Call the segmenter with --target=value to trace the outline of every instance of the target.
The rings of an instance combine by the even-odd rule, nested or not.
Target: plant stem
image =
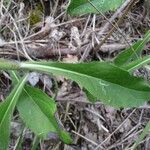
[[[3,59],[0,59],[0,69],[2,69],[6,70],[4,69],[9,70],[16,70],[20,69],[20,67],[19,63],[16,62]]]

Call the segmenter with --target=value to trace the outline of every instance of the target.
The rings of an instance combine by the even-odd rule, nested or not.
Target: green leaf
[[[71,144],[72,142],[72,140],[70,136],[67,132],[62,130],[59,126],[56,119],[55,120],[56,106],[55,101],[49,97],[44,93],[40,90],[32,87],[30,86],[25,86],[25,88],[22,95],[26,95],[21,97],[25,100],[18,101],[20,102],[17,105],[18,111],[19,109],[20,114],[22,114],[22,118],[28,127],[39,136],[42,138],[45,138],[51,132],[53,132],[52,129],[54,129],[54,132],[57,133],[62,141],[67,144]],[[14,82],[18,82],[19,79],[18,76],[17,72],[13,71],[11,73],[12,81]],[[27,110],[33,110],[33,114],[37,117],[34,121],[33,119],[33,116],[31,116],[29,111],[25,111]],[[38,116],[43,116],[42,119],[44,120],[40,120],[40,122]],[[47,124],[43,126],[43,122]],[[51,125],[53,127],[50,129]],[[31,107],[30,109],[28,108]]]
[[[93,4],[91,5],[88,0],[71,0],[71,2],[68,8],[68,10],[67,10],[70,15],[81,15],[89,13],[99,13],[96,9],[98,9],[99,11],[103,13],[108,11],[117,9],[124,1],[125,0],[91,0],[89,1]],[[95,6],[96,8],[95,10]]]
[[[10,94],[6,99],[4,102],[0,103],[0,150],[6,150],[8,148],[10,129],[10,125],[11,117],[13,113],[15,107],[19,97],[21,93],[27,78],[27,76],[26,76],[22,78],[18,83]]]
[[[116,107],[133,107],[141,105],[145,101],[149,99],[150,97],[150,88],[148,84],[143,80],[133,76],[129,74],[129,72],[122,69],[112,64],[105,62],[79,63],[81,64],[71,64],[48,62],[27,62],[23,63],[23,62],[19,64],[22,69],[26,69],[40,71],[48,73],[52,73],[56,75],[61,75],[66,77],[77,82],[80,86],[81,85],[92,94],[92,95],[106,104]]]
[[[16,71],[8,71],[9,75],[10,75],[12,87],[14,87],[17,83],[18,85],[18,82],[20,78],[18,78],[18,72]],[[17,81],[17,79],[18,79],[18,80]]]
[[[85,89],[83,89],[83,90],[87,97],[89,101],[94,103],[95,102],[97,101],[97,98],[93,96],[90,92]]]
[[[149,63],[150,63],[150,56],[145,56],[144,58],[140,58],[137,60],[133,61],[130,63],[126,65],[122,66],[122,68],[126,70],[131,72],[132,71],[141,67]]]
[[[28,86],[28,88],[26,85],[26,92],[23,92],[20,98],[22,99],[17,103],[17,108],[19,112],[20,116],[26,124],[27,128],[28,127],[40,137],[42,138],[46,138],[48,134],[48,132],[56,132],[56,130],[52,123],[49,120],[49,119],[51,116],[50,114],[48,119],[47,115],[46,117],[45,115],[40,109],[37,103],[36,101],[35,103],[35,97],[38,97],[36,96],[34,96],[34,94],[36,95],[38,94],[40,97],[37,98],[39,99],[37,100],[43,100],[44,103],[44,100],[42,99],[46,96],[43,97],[43,93],[42,92],[42,96],[39,93],[40,92],[36,89],[36,92],[38,92],[38,93],[36,93],[35,92],[32,88]],[[48,103],[48,105],[50,109],[51,110],[55,109],[55,104],[53,107],[53,100],[51,104],[51,102]],[[30,91],[31,89],[31,93]],[[42,97],[41,99],[40,98]]]
[[[55,120],[56,106],[55,101],[52,99],[47,95],[40,90],[29,86],[25,86],[25,89],[23,93],[22,91],[21,100],[17,103],[17,107],[19,111],[19,113],[21,117],[28,127],[39,137],[44,139],[47,138],[50,133],[58,134],[60,138],[63,142],[67,144],[71,144],[72,143],[72,139],[70,137],[67,133],[62,135],[62,130],[59,126],[56,119]]]
[[[127,49],[123,51],[119,54],[117,56],[114,60],[115,65],[122,66],[128,63],[128,62],[132,60],[132,61],[138,59],[139,57],[139,53],[142,52],[143,49],[146,43],[150,41],[150,31],[148,31],[144,37],[143,40],[137,41],[132,47],[128,48]]]

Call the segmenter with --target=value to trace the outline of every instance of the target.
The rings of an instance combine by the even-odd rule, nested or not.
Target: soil
[[[43,60],[60,61],[72,63],[108,60],[112,61],[116,55],[133,43],[143,37],[146,31],[150,30],[150,14],[143,1],[140,1],[134,5],[123,19],[122,23],[118,25],[118,30],[115,29],[113,33],[105,40],[101,47],[95,51],[93,50],[108,34],[113,25],[109,25],[105,32],[101,33],[101,31],[115,12],[104,13],[105,17],[101,15],[97,14],[90,14],[77,17],[73,17],[66,13],[66,9],[68,4],[68,0],[32,0],[28,1],[24,0],[20,1],[16,0],[11,1],[1,1],[0,9],[0,57],[17,61],[29,60]],[[71,135],[74,141],[74,145],[66,145],[57,140],[52,139],[41,141],[37,148],[40,150],[121,150],[130,149],[150,119],[149,103],[145,103],[142,107],[137,108],[116,109],[105,105],[100,102],[92,103],[88,100],[85,94],[77,84],[62,77],[57,77],[56,79],[58,83],[58,92],[56,96],[56,100],[58,107],[57,117],[59,121]],[[31,150],[33,141],[35,135],[29,129],[25,129],[20,118],[19,118],[17,110],[14,113],[11,125],[11,138],[9,148],[10,150],[14,149],[21,132],[23,129],[23,141],[21,145],[23,150]],[[30,84],[45,90],[46,93],[50,96],[55,96],[55,91],[54,78],[47,75],[39,74],[35,73],[35,76],[31,78]],[[0,99],[2,102],[12,89],[11,79],[9,75],[9,72],[1,71],[0,90]],[[140,144],[137,149],[142,150],[150,150],[150,135],[149,133]],[[135,74],[149,80],[149,71],[143,68],[138,70],[137,70]],[[143,50],[143,55],[149,55],[150,43],[148,43]],[[116,22],[119,18],[117,16],[115,20]],[[117,31],[120,30],[122,34]]]

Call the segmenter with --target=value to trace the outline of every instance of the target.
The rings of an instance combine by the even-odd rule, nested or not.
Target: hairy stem
[[[3,59],[0,59],[0,69],[9,70],[16,70],[20,69],[20,67],[19,63],[18,63],[14,61],[7,60]]]

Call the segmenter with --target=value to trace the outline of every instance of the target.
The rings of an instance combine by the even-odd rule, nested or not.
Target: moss
[[[5,0],[4,2],[3,0],[3,4],[6,8],[9,4],[11,2],[9,0]]]
[[[41,5],[40,4],[36,6],[35,7],[34,9],[30,11],[30,18],[29,16],[30,25],[32,26],[41,21],[42,19],[43,9]]]

